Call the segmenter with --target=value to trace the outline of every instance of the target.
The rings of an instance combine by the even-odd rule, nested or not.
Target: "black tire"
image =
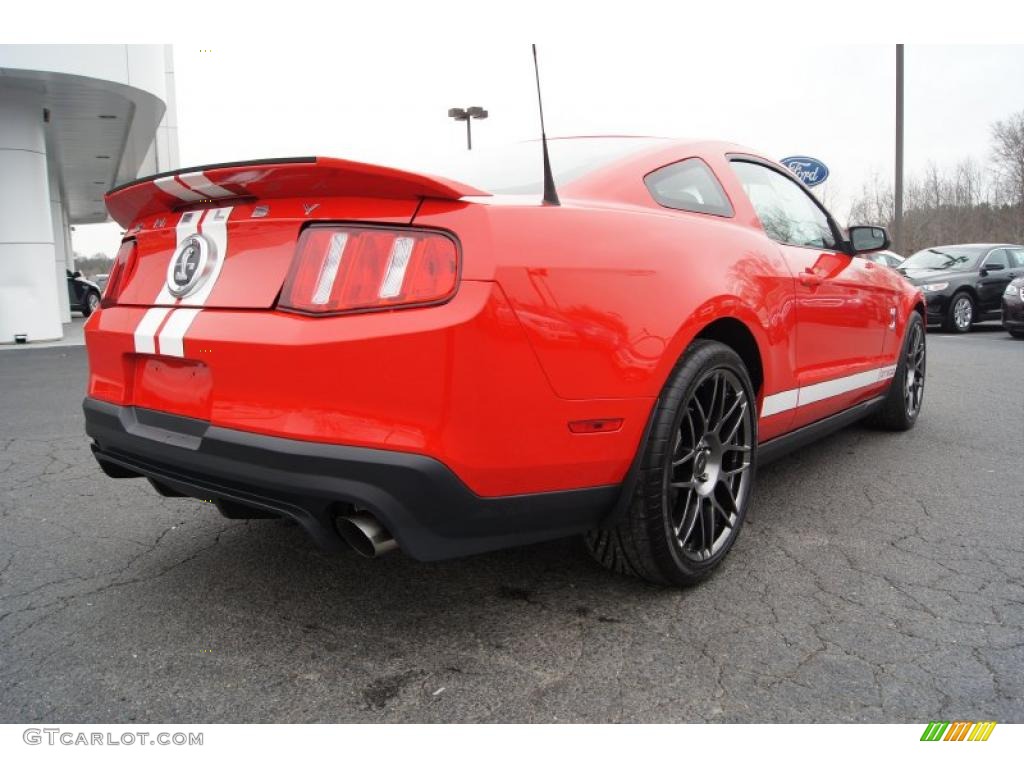
[[[1024,331],[1018,330],[1012,330],[1008,329],[1008,333],[1013,337],[1019,339],[1024,339]]]
[[[879,409],[868,419],[868,423],[878,428],[896,431],[906,431],[913,427],[920,413],[923,400],[926,377],[926,337],[924,323],[919,313],[915,311],[910,313],[896,371],[885,399]]]
[[[84,298],[81,310],[83,317],[88,318],[96,308],[98,310],[101,298],[100,294],[94,291],[88,291]]]
[[[966,333],[970,331],[976,316],[976,305],[972,296],[967,291],[959,291],[952,296],[948,305],[942,325],[942,329],[947,332]],[[962,320],[962,315],[958,315],[958,308],[965,307],[969,315],[965,324]]]
[[[706,579],[732,547],[742,526],[753,490],[756,467],[757,434],[756,402],[747,369],[734,350],[716,341],[698,340],[691,345],[674,369],[660,397],[646,445],[643,450],[635,495],[623,517],[585,535],[586,548],[598,562],[612,571],[665,585],[688,586]]]

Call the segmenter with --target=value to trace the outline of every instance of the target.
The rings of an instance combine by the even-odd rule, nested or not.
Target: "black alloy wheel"
[[[927,356],[925,324],[920,312],[912,311],[908,320],[901,351],[890,387],[879,409],[867,419],[869,424],[888,430],[904,431],[913,427],[921,411],[925,389]]]
[[[693,585],[709,576],[735,543],[752,495],[757,457],[756,404],[750,378],[743,361],[733,349],[719,342],[700,339],[691,344],[669,377],[652,415],[650,435],[641,449],[639,477],[631,503],[620,516],[586,535],[585,542],[590,553],[608,569],[656,583],[681,586]]]

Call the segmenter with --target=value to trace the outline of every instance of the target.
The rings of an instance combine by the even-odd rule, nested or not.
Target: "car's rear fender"
[[[757,231],[728,219],[698,214],[567,200],[559,207],[545,206],[521,197],[521,203],[425,201],[414,223],[448,228],[458,233],[465,252],[464,274],[500,282],[556,393],[566,399],[656,397],[684,349],[713,321],[728,317],[743,325],[755,339],[763,365],[763,389],[770,392],[792,388],[795,365],[790,332],[793,321],[793,279],[777,248]]]

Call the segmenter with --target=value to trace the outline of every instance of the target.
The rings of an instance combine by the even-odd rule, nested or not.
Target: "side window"
[[[983,268],[992,265],[1000,265],[1006,268],[1012,266],[1012,258],[1007,249],[998,248],[990,251],[984,260],[983,264]]]
[[[1024,252],[1019,249],[1009,248],[1005,248],[991,254],[986,261],[988,262],[1001,263],[1007,268],[1012,269],[1024,266]]]
[[[732,165],[768,236],[779,242],[792,245],[835,249],[837,244],[826,215],[797,183],[780,173],[760,164],[741,160],[733,160]]]
[[[734,211],[723,189],[711,169],[701,160],[696,157],[675,163],[652,172],[644,177],[644,182],[655,201],[665,207],[681,210],[727,217],[733,216]]]

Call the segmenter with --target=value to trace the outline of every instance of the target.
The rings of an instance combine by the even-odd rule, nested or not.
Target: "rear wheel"
[[[101,298],[99,294],[93,291],[89,291],[86,296],[82,308],[82,313],[84,317],[88,317],[100,307]]]
[[[894,377],[882,406],[869,420],[872,425],[896,431],[904,431],[913,427],[920,412],[923,400],[926,369],[926,344],[924,323],[919,313],[912,312],[908,321],[904,341]]]
[[[964,333],[970,331],[975,315],[975,304],[969,293],[962,292],[954,295],[949,303],[943,325],[943,330],[951,332]]]
[[[663,584],[690,586],[706,578],[734,544],[746,513],[753,486],[756,462],[756,419],[754,395],[747,370],[738,355],[728,347],[715,341],[699,340],[691,346],[673,372],[659,402],[643,457],[635,495],[623,518],[584,537],[589,551],[602,565],[614,571]]]
[[[1008,333],[1013,337],[1019,339],[1024,339],[1024,330],[1019,330],[1013,329],[1015,330],[1008,330]]]

